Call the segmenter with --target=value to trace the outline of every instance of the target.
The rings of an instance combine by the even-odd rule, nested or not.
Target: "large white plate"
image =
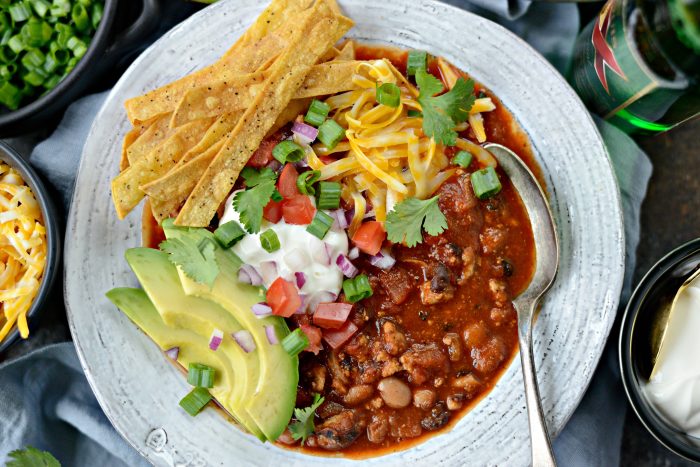
[[[496,92],[528,133],[546,180],[561,240],[561,264],[558,278],[545,303],[535,329],[535,352],[543,404],[550,430],[556,435],[574,411],[590,381],[614,318],[623,276],[624,241],[618,190],[606,150],[588,113],[560,75],[529,46],[503,28],[480,17],[434,1],[390,0],[343,0],[341,5],[357,25],[349,35],[358,39],[426,50],[444,56]],[[159,350],[120,312],[107,301],[103,294],[114,286],[137,285],[123,257],[124,250],[140,243],[140,211],[119,222],[110,201],[110,179],[117,173],[121,141],[128,127],[122,101],[182,76],[216,59],[265,7],[261,0],[232,0],[214,4],[170,31],[137,59],[115,87],[96,118],[85,146],[68,223],[65,260],[66,300],[71,331],[87,377],[105,413],[123,437],[155,465],[328,465],[329,459],[306,456],[261,443],[225,421],[214,409],[192,418],[176,406],[188,389],[185,378],[164,359]],[[492,392],[451,430],[405,451],[374,459],[374,464],[521,465],[529,464],[529,440],[520,370],[518,364],[512,364]],[[352,460],[338,459],[338,463],[349,464]]]

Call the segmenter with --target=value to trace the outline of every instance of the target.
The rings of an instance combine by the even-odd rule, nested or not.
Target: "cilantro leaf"
[[[7,467],[62,467],[58,461],[53,455],[46,451],[41,451],[36,448],[28,446],[23,450],[16,450],[12,451],[7,455],[13,460],[9,460],[6,464]]]
[[[210,238],[198,238],[194,236],[184,235],[178,238],[173,238],[163,241],[160,245],[160,249],[168,254],[171,262],[177,266],[180,266],[185,274],[190,278],[195,281],[212,287],[215,280],[219,272],[219,268],[216,261],[215,252],[216,247]]]
[[[254,187],[237,193],[234,197],[233,202],[233,206],[240,216],[240,221],[249,233],[257,233],[260,229],[263,213],[263,209],[270,200],[275,190],[274,180],[264,180]]]
[[[416,73],[416,81],[420,90],[418,100],[423,110],[423,129],[426,135],[434,138],[436,142],[453,147],[456,143],[457,133],[454,128],[458,124],[464,122],[468,118],[469,112],[475,101],[474,90],[474,81],[470,79],[459,78],[451,90],[439,96],[434,96],[444,90],[442,83],[424,69],[418,69]]]
[[[258,185],[262,182],[266,180],[273,180],[273,181],[277,179],[277,175],[271,168],[265,167],[259,170],[251,167],[246,167],[242,170],[241,175],[245,181],[246,187],[250,188]]]
[[[288,427],[291,434],[294,440],[298,440],[301,439],[303,444],[308,436],[315,431],[314,419],[314,415],[319,406],[324,402],[324,398],[319,395],[321,394],[315,394],[312,405],[304,409],[296,408],[294,410],[294,417],[296,421],[291,423]]]
[[[438,196],[429,199],[421,200],[414,198],[408,198],[395,205],[394,209],[387,215],[385,225],[388,239],[393,242],[398,243],[404,242],[410,248],[423,241],[422,229],[432,236],[439,235],[447,228],[447,222],[445,216],[440,210],[438,204]]]

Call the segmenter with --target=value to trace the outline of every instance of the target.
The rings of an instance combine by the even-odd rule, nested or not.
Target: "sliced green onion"
[[[376,99],[378,103],[394,108],[398,107],[400,103],[400,95],[401,91],[397,85],[392,83],[385,83],[376,88]]]
[[[318,193],[319,193],[317,205],[318,209],[336,209],[340,206],[341,186],[340,182],[333,182],[323,181],[318,183]]]
[[[13,77],[17,70],[17,65],[14,63],[8,63],[4,65],[0,65],[0,79],[8,81]]]
[[[20,34],[15,34],[17,35],[12,36],[7,43],[7,46],[17,54],[18,54],[25,49],[25,44]]]
[[[230,221],[221,225],[215,230],[214,235],[223,248],[230,248],[242,238],[246,233],[236,221]]]
[[[290,356],[294,357],[309,346],[309,340],[305,333],[299,328],[297,328],[285,337],[280,343],[282,347]]]
[[[87,51],[87,47],[85,43],[80,39],[74,36],[70,38],[66,43],[66,47],[72,51],[73,51],[73,55],[77,58],[81,58],[85,53]]]
[[[11,31],[14,27],[14,22],[11,17],[3,11],[2,10],[3,7],[0,3],[0,30],[6,31]]]
[[[331,119],[329,119],[322,123],[319,128],[318,139],[320,141],[329,149],[333,149],[345,135],[345,130],[338,123]]]
[[[31,5],[38,16],[44,18],[49,10],[51,5],[47,1],[43,0],[30,0]]]
[[[0,103],[1,103],[11,110],[16,110],[19,106],[20,102],[22,98],[22,94],[19,88],[8,82],[2,82],[0,85]]]
[[[86,7],[88,7],[92,4],[92,0],[78,0],[78,3]]]
[[[24,44],[30,47],[39,47],[45,45],[51,38],[53,30],[48,23],[32,18],[21,28],[21,33]]]
[[[45,89],[50,90],[54,88],[62,79],[62,76],[56,75],[52,75],[44,81],[43,86]]]
[[[41,67],[44,63],[45,59],[45,55],[41,51],[37,49],[29,49],[23,56],[21,60],[22,65],[28,70],[32,70],[36,68]]]
[[[415,76],[417,69],[427,69],[427,53],[424,51],[415,50],[411,50],[408,54],[407,63],[407,76]]]
[[[10,47],[6,46],[2,46],[0,49],[0,62],[7,64],[11,63],[15,61],[18,55]]]
[[[102,18],[104,6],[100,3],[97,3],[93,5],[92,4],[90,18],[91,18],[91,22],[93,29],[97,29],[98,26]]]
[[[314,98],[304,118],[305,122],[316,127],[318,127],[324,122],[327,117],[330,110],[330,105]]]
[[[55,71],[59,65],[58,63],[53,56],[49,54],[50,55],[46,55],[45,60],[42,67],[47,73],[51,73]]]
[[[76,27],[79,31],[84,32],[90,27],[90,19],[87,11],[84,5],[78,3],[73,6],[71,14],[72,19]]]
[[[277,144],[273,149],[272,153],[273,157],[283,164],[287,162],[296,162],[300,160],[304,157],[304,151],[302,147],[290,140],[284,140]]]
[[[44,82],[48,75],[40,68],[36,68],[32,70],[23,75],[23,80],[33,86],[41,86]]]
[[[53,3],[50,9],[51,16],[58,18],[67,16],[71,10],[70,0],[53,0]]]
[[[367,276],[366,274],[360,274],[354,278],[344,280],[343,285],[343,291],[347,299],[350,303],[354,303],[366,298],[372,296],[373,292]]]
[[[196,416],[209,402],[213,398],[206,388],[198,387],[195,388],[180,401],[179,404],[186,412],[192,416]]]
[[[13,31],[11,28],[5,30],[0,37],[0,46],[5,46],[9,41],[9,40],[12,36]]]
[[[300,193],[306,195],[314,196],[316,191],[313,186],[319,179],[321,175],[320,171],[314,170],[304,172],[299,175],[296,182],[297,187]]]
[[[409,109],[407,112],[407,116],[413,118],[415,117],[422,118],[423,116],[422,112],[418,110],[413,109]]]
[[[17,22],[21,22],[26,20],[32,16],[31,6],[25,2],[18,2],[9,6],[8,11],[13,21]]]
[[[322,211],[318,210],[315,215],[311,223],[307,226],[306,231],[310,233],[318,238],[322,240],[330,229],[334,221],[334,218]]]
[[[77,64],[79,60],[79,58],[75,57],[71,57],[66,64],[66,67],[64,71],[64,76],[68,75],[74,68]]]
[[[209,366],[197,363],[190,363],[188,366],[188,375],[187,380],[190,385],[199,388],[212,388],[214,384],[215,370]]]
[[[453,157],[452,162],[456,165],[458,165],[464,168],[468,167],[471,163],[472,159],[472,154],[466,151],[461,150]]]
[[[471,182],[475,195],[480,199],[485,199],[493,196],[499,193],[503,187],[494,168],[490,166],[472,173],[471,176]]]
[[[279,239],[275,231],[271,229],[269,229],[260,234],[260,242],[263,249],[269,253],[279,250],[281,246]]]

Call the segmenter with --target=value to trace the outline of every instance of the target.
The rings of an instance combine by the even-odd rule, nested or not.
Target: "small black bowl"
[[[53,284],[60,269],[59,264],[62,240],[58,220],[58,213],[45,186],[35,171],[23,157],[0,139],[0,160],[15,168],[32,191],[40,206],[46,232],[47,248],[46,262],[39,290],[27,314],[30,329],[35,322],[52,288]],[[15,326],[0,344],[0,353],[7,349],[19,336],[19,331]]]
[[[670,450],[679,455],[695,462],[700,462],[700,444],[696,438],[689,437],[670,424],[657,412],[641,388],[647,382],[652,370],[652,331],[656,325],[659,312],[663,306],[671,301],[682,284],[700,265],[700,237],[679,247],[664,257],[650,269],[635,290],[629,302],[622,320],[620,335],[619,350],[622,379],[630,403],[641,422],[658,441]]]
[[[123,59],[143,45],[143,40],[160,26],[161,12],[159,0],[105,0],[103,16],[85,54],[75,67],[56,87],[37,99],[14,111],[0,108],[0,136],[5,137],[28,132],[49,120],[63,110],[103,77]],[[129,14],[141,7],[140,13],[135,21],[124,32],[118,32],[116,28],[120,14]]]

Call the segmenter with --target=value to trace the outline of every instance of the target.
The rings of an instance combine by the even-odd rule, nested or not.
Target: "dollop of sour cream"
[[[288,224],[282,219],[275,224],[263,219],[259,233],[246,235],[232,247],[234,252],[243,262],[256,268],[262,274],[264,286],[269,287],[279,276],[297,285],[295,273],[302,272],[305,277],[305,282],[299,291],[310,299],[322,292],[328,292],[339,295],[343,280],[343,273],[335,262],[340,254],[348,255],[348,238],[345,232],[336,226],[330,229],[322,240],[306,231],[307,225]],[[259,235],[268,230],[273,230],[279,239],[280,248],[273,252],[268,252],[262,248]],[[221,224],[231,221],[239,222],[239,215],[232,203],[235,192],[226,200],[224,213],[220,221]]]
[[[649,382],[643,388],[650,401],[665,418],[678,429],[692,436],[700,438],[700,357],[700,340],[697,336],[700,332],[700,276],[698,276],[680,293],[668,321],[666,333]]]

